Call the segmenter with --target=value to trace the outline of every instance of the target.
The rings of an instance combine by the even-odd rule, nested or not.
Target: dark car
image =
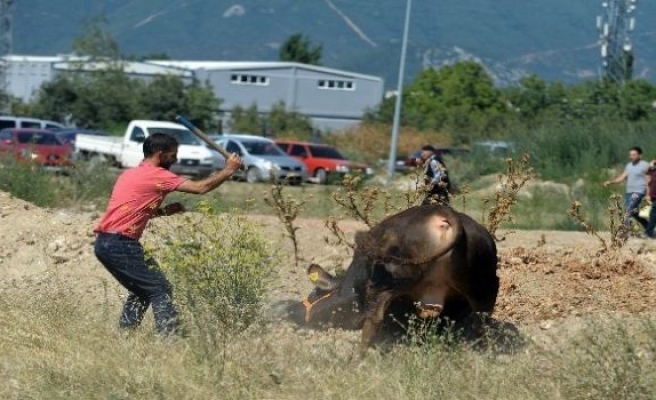
[[[64,143],[74,146],[77,134],[93,135],[98,136],[110,136],[105,132],[89,129],[67,128],[62,129],[54,130],[55,134],[64,141]]]
[[[417,166],[417,161],[420,157],[421,152],[421,148],[414,151],[406,157],[397,159],[396,166],[396,170],[404,172],[408,171]],[[470,151],[469,149],[456,147],[434,146],[436,150],[437,155],[442,158],[446,156],[454,156],[452,157],[467,155]]]
[[[73,166],[71,160],[72,152],[71,146],[65,143],[53,131],[40,129],[24,129],[9,128],[0,131],[0,153],[9,154],[13,155],[20,162],[31,162],[42,166],[50,170],[61,170],[65,167]]]

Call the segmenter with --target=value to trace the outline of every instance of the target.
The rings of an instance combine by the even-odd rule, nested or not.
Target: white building
[[[382,78],[318,66],[287,62],[236,62],[150,60],[143,62],[120,61],[121,68],[133,78],[148,79],[160,74],[176,75],[188,82],[195,78],[201,81],[208,81],[217,97],[223,100],[221,110],[229,116],[235,106],[246,108],[255,103],[261,113],[269,112],[274,105],[284,101],[288,110],[294,110],[310,118],[315,126],[321,129],[341,129],[358,123],[366,110],[375,108],[384,96],[384,84]],[[91,73],[110,66],[105,62],[89,62],[79,57],[63,56],[46,57],[13,55],[8,57],[8,90],[10,94],[25,101],[31,100],[43,83],[52,80],[57,74],[65,71]]]

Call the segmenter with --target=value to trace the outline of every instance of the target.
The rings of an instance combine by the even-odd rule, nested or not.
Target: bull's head
[[[362,321],[362,294],[360,288],[348,287],[342,283],[342,279],[335,277],[316,264],[311,264],[307,271],[308,278],[315,286],[308,296],[301,302],[294,303],[289,306],[288,314],[300,325],[317,328],[333,327],[347,329],[357,329],[361,327]]]

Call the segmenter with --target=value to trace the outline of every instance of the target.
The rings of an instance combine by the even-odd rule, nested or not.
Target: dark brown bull
[[[387,218],[367,232],[357,232],[356,245],[352,262],[343,277],[336,278],[314,263],[308,270],[309,278],[317,286],[299,306],[298,302],[287,311],[301,324],[310,327],[334,326],[349,329],[362,328],[361,351],[365,351],[378,331],[392,303],[406,303],[421,318],[445,317],[455,321],[461,321],[474,313],[492,313],[498,292],[499,280],[496,274],[497,252],[494,240],[485,228],[468,216],[442,205],[424,205],[409,209]]]

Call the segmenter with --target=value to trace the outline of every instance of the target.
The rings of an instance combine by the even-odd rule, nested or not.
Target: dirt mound
[[[506,241],[499,243],[500,255],[499,274],[502,284],[494,317],[522,325],[580,315],[620,311],[635,313],[653,310],[656,305],[654,273],[656,242],[631,239],[627,248],[613,256],[595,254],[600,245],[595,239],[578,232],[531,231],[511,233]],[[0,288],[19,283],[24,287],[30,279],[54,272],[74,280],[82,288],[98,287],[98,279],[110,282],[122,293],[96,259],[93,253],[94,236],[92,230],[100,217],[99,213],[43,209],[0,191]],[[252,215],[251,218],[261,224],[264,235],[282,257],[271,291],[271,300],[293,299],[301,300],[313,287],[303,272],[310,262],[318,262],[330,269],[347,268],[351,259],[349,251],[342,246],[326,243],[325,237],[330,235],[322,220],[302,219],[298,221],[302,264],[294,267],[292,246],[283,236],[283,228],[274,217]],[[352,221],[345,221],[341,225],[348,237],[365,226]],[[157,234],[156,229],[148,229],[145,241]],[[177,223],[176,217],[166,218],[166,223]]]
[[[598,254],[591,248],[530,249],[519,247],[502,251],[499,269],[501,286],[496,314],[500,319],[521,323],[550,320],[599,312],[626,312],[637,313],[651,311],[656,305],[656,294],[654,290],[653,255],[647,252],[638,253],[627,250],[611,254]]]
[[[46,273],[50,267],[73,271],[82,269],[92,261],[91,246],[93,239],[93,224],[96,220],[98,214],[86,213],[64,210],[51,210],[40,208],[28,202],[18,199],[7,193],[0,192],[0,270],[4,282],[29,275]]]

